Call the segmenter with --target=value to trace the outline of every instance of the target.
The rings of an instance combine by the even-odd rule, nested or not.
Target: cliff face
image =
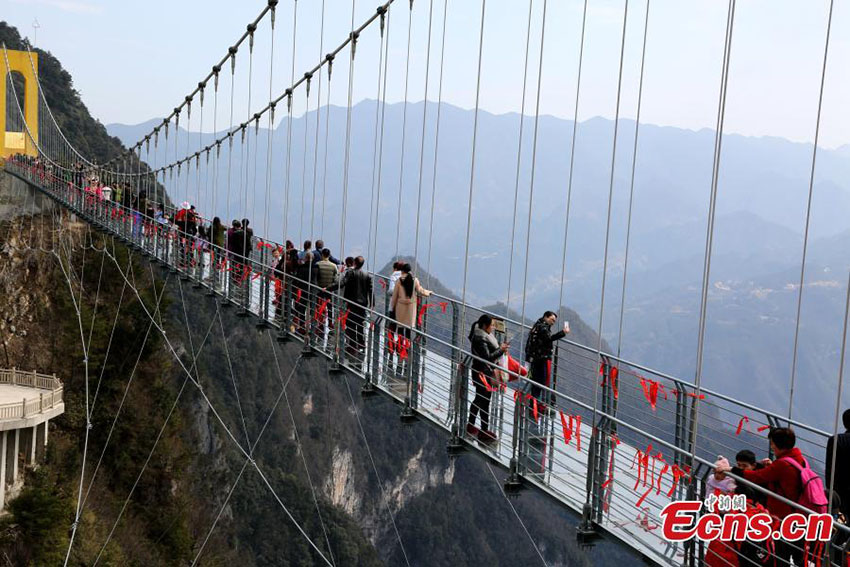
[[[46,216],[25,217],[1,225],[0,248],[3,252],[4,338],[12,365],[57,373],[67,386],[67,413],[53,425],[49,461],[33,478],[26,503],[36,496],[54,503],[59,535],[42,552],[57,554],[67,546],[67,529],[73,520],[85,428],[85,386],[79,328],[68,285],[56,255],[38,250],[38,235],[60,227],[64,247],[57,249],[80,303],[85,336],[91,331],[89,387],[94,390],[103,373],[90,439],[86,487],[97,458],[104,455],[83,514],[72,557],[79,564],[90,564],[99,552],[153,446],[157,446],[104,553],[119,563],[143,558],[147,565],[164,565],[194,557],[221,512],[203,552],[208,563],[256,565],[315,564],[320,560],[283,510],[277,497],[325,554],[329,546],[337,565],[405,565],[399,538],[412,565],[514,565],[539,559],[501,492],[502,475],[471,454],[451,461],[445,452],[445,434],[421,422],[405,428],[399,420],[400,407],[382,397],[362,400],[356,377],[329,375],[324,358],[299,359],[300,343],[278,345],[273,336],[184,283],[163,272],[65,215],[59,219]],[[575,547],[575,517],[543,496],[528,491],[513,503],[550,565],[588,565],[591,559]],[[13,516],[8,538],[0,548],[27,563],[30,537]],[[156,303],[154,291],[164,292],[161,319],[168,342],[154,328],[144,340]],[[237,445],[254,446],[254,457],[275,495],[251,465],[239,475],[245,460]],[[139,288],[141,299],[128,287],[111,258],[98,251],[105,245]],[[594,564],[605,564],[618,550],[605,544],[593,551]],[[189,382],[181,395],[180,387],[196,360],[196,377],[204,393]],[[109,443],[106,438],[129,381],[130,387]],[[176,408],[158,443],[156,437],[176,399]]]

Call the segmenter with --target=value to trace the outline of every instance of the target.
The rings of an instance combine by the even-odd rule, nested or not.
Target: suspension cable
[[[830,0],[825,39],[823,60],[821,73],[815,130],[807,202],[800,275],[800,280],[797,297],[791,374],[789,390],[789,396],[788,419],[790,420],[792,416],[798,353],[798,344],[802,301],[808,245],[814,181],[818,148],[823,101],[832,23],[834,0]]]
[[[444,0],[441,44],[440,67],[438,86],[437,112],[435,130],[435,139],[430,210],[429,230],[428,253],[426,273],[426,288],[430,290],[431,266],[433,239],[433,228],[436,196],[439,147],[440,130],[441,120],[445,46],[448,0]]]
[[[413,3],[411,0],[408,15],[407,54],[405,68],[404,95],[402,125],[398,196],[397,208],[396,243],[394,259],[398,260],[400,241],[401,207],[404,182],[404,163],[406,144],[406,131],[408,100],[409,73],[412,24],[412,15]]]
[[[606,231],[605,235],[600,300],[600,309],[597,327],[597,359],[596,364],[598,368],[602,358],[602,333],[608,263],[614,184],[616,157],[620,112],[624,56],[628,16],[629,0],[625,0],[624,6],[622,30],[618,69],[618,80],[614,124],[607,210]],[[596,467],[590,467],[590,478],[587,485],[585,505],[589,504],[595,476]],[[595,426],[597,418],[599,381],[594,379],[594,401],[592,422]]]
[[[533,0],[529,0],[528,19],[527,25],[526,42],[523,71],[522,94],[521,98],[520,119],[518,137],[517,158],[513,210],[510,243],[510,248],[506,300],[505,317],[509,316],[511,298],[510,297],[512,284],[516,226],[522,151],[523,141],[526,100],[528,67],[530,47],[532,17],[533,5]]]
[[[478,122],[480,99],[481,71],[482,65],[486,7],[486,0],[481,1],[481,18],[479,36],[477,71],[475,103],[471,157],[470,177],[469,184],[464,260],[462,295],[461,303],[462,307],[460,320],[462,325],[466,325],[466,297],[468,274],[469,246],[471,227],[473,194],[474,188]]]
[[[351,120],[353,100],[353,86],[355,63],[355,58],[357,37],[354,30],[354,20],[356,0],[352,0],[351,29],[351,38],[348,81],[348,87],[345,142],[343,173],[342,202],[340,240],[340,253],[343,258],[345,255],[345,237],[347,210],[347,202],[349,182],[350,159]],[[337,333],[338,338],[341,333]]]
[[[318,69],[317,83],[316,123],[315,126],[312,185],[311,214],[311,222],[310,233],[315,235],[315,229],[314,222],[315,218],[318,165],[319,134],[321,113],[321,105],[322,67]],[[321,11],[319,41],[319,58],[321,58],[323,53],[323,48],[325,17],[325,0],[322,0]],[[325,235],[319,234],[323,238]]]
[[[432,26],[434,0],[430,0],[429,4],[428,27],[428,35],[426,51],[426,61],[422,124],[418,180],[418,185],[415,230],[414,249],[414,266],[418,266],[418,258],[421,203],[424,161],[425,145],[425,136],[427,121],[428,97],[428,92],[430,73]]]
[[[264,234],[269,235],[271,232],[268,225],[269,221],[270,197],[273,144],[274,122],[274,112],[275,108],[273,105],[269,111],[268,122],[267,155],[266,158],[265,201],[263,226]],[[273,5],[270,22],[271,30],[270,62],[269,71],[269,99],[271,103],[273,96],[274,60],[275,30],[276,10]]]
[[[639,138],[645,64],[645,60],[651,0],[647,0],[646,4],[643,39],[642,45],[639,80],[637,106],[635,124],[635,132],[632,156],[626,235],[621,301],[619,317],[617,356],[621,353],[625,306],[626,291],[630,242],[634,196],[635,177]]]
[[[584,0],[583,6],[581,30],[574,109],[570,150],[570,155],[565,214],[565,222],[562,251],[562,262],[559,289],[558,311],[560,316],[563,317],[563,306],[564,283],[566,272],[568,233],[569,226],[575,157],[575,149],[577,137],[579,105],[580,99],[584,52],[585,44],[588,0]]]
[[[374,238],[371,257],[377,268],[378,256],[378,239],[380,220],[380,210],[379,206],[383,181],[383,153],[385,126],[385,119],[387,88],[387,80],[389,67],[388,64],[390,52],[390,32],[391,28],[390,24],[392,11],[388,9],[386,12],[385,49],[383,65],[383,95],[381,95],[381,87],[379,83],[378,92],[378,100],[376,103],[380,108],[380,130],[377,153],[377,164],[375,202],[375,214],[373,238]]]
[[[383,132],[383,125],[381,118],[382,81],[384,74],[384,58],[386,49],[388,54],[388,32],[385,34],[385,23],[382,22],[379,46],[379,55],[377,69],[377,80],[375,106],[375,119],[372,164],[372,171],[370,187],[369,216],[369,225],[366,248],[366,254],[375,264],[377,269],[377,258],[373,253],[373,233],[376,237],[377,216],[379,212],[379,196],[376,198],[379,152],[379,146],[382,150]],[[382,19],[386,19],[386,15],[381,15]]]
[[[544,0],[541,26],[540,45],[534,122],[532,140],[532,151],[529,190],[528,212],[526,238],[526,248],[524,262],[523,287],[520,321],[525,322],[528,275],[528,267],[529,261],[534,189],[537,159],[536,161],[539,124],[541,91],[543,70],[545,32],[546,26],[547,0]],[[524,326],[520,326],[520,344],[524,344]]]
[[[691,408],[692,416],[692,424],[690,432],[691,462],[695,459],[699,414],[698,410],[702,373],[707,305],[711,263],[718,182],[722,149],[722,142],[725,119],[726,99],[736,5],[736,0],[729,0],[728,16],[727,20],[721,81],[718,104],[717,126],[714,153],[710,201],[709,205],[700,307],[699,328],[695,377],[696,395],[693,400]]]
[[[825,471],[828,475],[829,482],[828,491],[828,513],[832,516],[834,500],[832,496],[834,494],[838,441],[837,433],[838,433],[840,411],[842,400],[844,376],[845,359],[847,344],[848,320],[850,317],[850,274],[848,274],[848,280],[847,291],[845,301],[845,307],[839,367],[838,382],[834,419],[833,436],[829,439],[832,443],[831,457],[831,464],[830,471]]]

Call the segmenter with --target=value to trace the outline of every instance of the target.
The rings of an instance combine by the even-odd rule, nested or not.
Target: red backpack
[[[828,509],[828,503],[825,493],[822,480],[808,465],[804,458],[805,466],[801,466],[795,459],[788,457],[784,457],[780,459],[790,464],[799,471],[800,475],[802,488],[797,503],[816,513],[826,513]]]

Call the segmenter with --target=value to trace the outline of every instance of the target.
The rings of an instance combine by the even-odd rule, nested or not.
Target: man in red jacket
[[[764,468],[757,470],[744,470],[738,467],[726,468],[724,472],[731,470],[733,474],[764,488],[772,492],[767,497],[766,506],[769,512],[781,520],[788,515],[798,510],[776,498],[775,494],[793,502],[798,502],[803,488],[799,471],[785,459],[792,459],[805,467],[805,461],[799,449],[795,447],[796,439],[793,429],[787,428],[773,428],[768,435],[771,449],[777,459],[773,461],[766,459]],[[780,540],[776,540],[776,557],[787,561],[793,558],[795,565],[802,565],[802,552],[800,542],[793,543]]]

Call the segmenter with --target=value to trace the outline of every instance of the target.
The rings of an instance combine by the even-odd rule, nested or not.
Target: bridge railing
[[[340,292],[331,293],[272,265],[273,251],[281,248],[274,242],[254,238],[249,258],[201,241],[121,205],[101,200],[66,181],[15,161],[10,167],[97,227],[110,231],[169,267],[179,277],[190,280],[244,315],[258,316],[260,325],[277,329],[279,340],[302,340],[306,353],[320,353],[331,359],[331,370],[346,369],[363,378],[365,394],[379,389],[403,406],[402,419],[422,418],[450,432],[449,450],[474,449],[511,471],[505,488],[533,485],[583,514],[583,534],[601,527],[660,564],[694,564],[705,552],[702,544],[672,545],[663,540],[655,520],[663,506],[676,499],[704,497],[705,480],[718,453],[732,460],[739,449],[767,452],[766,434],[758,428],[790,422],[776,414],[604,352],[570,341],[559,342],[554,358],[551,384],[537,384],[525,376],[505,371],[508,383],[489,378],[491,428],[496,440],[481,442],[467,430],[468,413],[476,407],[470,365],[473,359],[465,335],[483,310],[434,294],[418,305],[416,328],[402,327],[388,317],[389,289],[385,277],[373,273],[375,304],[363,309],[346,301]],[[821,471],[828,433],[793,421],[803,452]],[[510,353],[520,358],[516,337],[528,335],[528,325],[507,319],[506,335],[515,341]],[[757,492],[778,496],[756,486]]]
[[[6,384],[27,387],[41,390],[36,397],[25,396],[19,401],[0,404],[0,419],[19,419],[29,417],[54,408],[58,404],[63,402],[63,387],[59,379],[54,375],[39,374],[35,371],[26,372],[14,368],[9,369],[0,369],[0,384]]]

